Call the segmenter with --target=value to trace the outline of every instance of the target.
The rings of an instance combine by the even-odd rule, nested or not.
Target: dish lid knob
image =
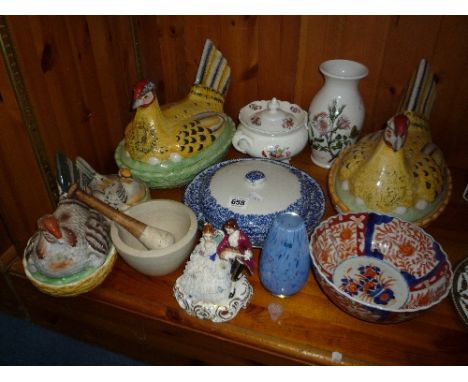
[[[261,184],[265,181],[266,176],[265,175],[262,171],[257,170],[253,170],[248,172],[245,174],[245,179],[248,184],[255,187]]]

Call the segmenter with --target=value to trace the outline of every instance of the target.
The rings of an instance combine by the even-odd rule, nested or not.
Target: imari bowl
[[[325,294],[340,308],[353,316],[366,321],[384,323],[397,323],[413,318],[442,301],[450,291],[453,275],[450,263],[445,252],[432,236],[416,225],[391,216],[365,212],[335,215],[322,222],[311,235],[310,250],[315,276]]]

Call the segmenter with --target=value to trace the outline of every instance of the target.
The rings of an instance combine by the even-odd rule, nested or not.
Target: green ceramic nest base
[[[45,284],[53,286],[59,286],[68,285],[81,280],[87,277],[96,271],[98,268],[94,267],[90,267],[81,271],[70,276],[59,278],[53,278],[46,276],[39,272],[31,272],[31,269],[29,269],[31,276],[38,281]]]
[[[114,157],[119,168],[128,168],[131,172],[133,177],[141,180],[146,183],[149,188],[158,189],[174,188],[183,186],[190,182],[196,175],[209,166],[222,160],[222,159],[230,147],[235,130],[235,125],[231,118],[228,118],[220,134],[214,143],[199,153],[189,158],[184,159],[179,162],[165,161],[157,165],[152,165],[139,161],[134,160],[126,153],[124,140],[122,140],[116,149]]]
[[[23,262],[23,264],[26,268],[32,278],[41,283],[51,286],[67,286],[74,283],[79,282],[90,276],[108,263],[110,257],[115,256],[115,248],[112,246],[106,256],[104,263],[97,267],[87,267],[80,271],[69,276],[57,278],[50,277],[43,274],[38,271],[33,272],[31,268],[27,262]],[[30,245],[28,242],[28,246]]]

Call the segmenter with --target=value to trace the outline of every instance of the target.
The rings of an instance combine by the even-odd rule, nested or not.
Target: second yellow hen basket
[[[432,141],[428,121],[433,102],[435,98],[436,76],[432,73],[426,60],[422,60],[410,83],[396,115],[389,120],[385,129],[369,134],[344,150],[333,163],[329,173],[328,186],[332,203],[339,212],[370,211],[388,214],[411,222],[421,226],[426,226],[440,215],[448,204],[452,189],[451,175],[441,151]]]

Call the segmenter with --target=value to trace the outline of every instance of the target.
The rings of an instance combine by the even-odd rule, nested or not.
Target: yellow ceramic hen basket
[[[338,211],[343,213],[363,211],[384,213],[413,223],[422,227],[426,226],[438,217],[448,204],[452,190],[452,182],[451,175],[441,151],[432,141],[429,125],[429,117],[436,94],[437,76],[431,71],[429,63],[423,58],[408,85],[396,115],[387,123],[387,127],[379,133],[369,134],[343,151],[333,163],[328,178],[328,186],[332,203]],[[414,195],[418,196],[422,203],[416,201]],[[409,195],[413,187],[411,198]],[[402,142],[398,140],[404,138]]]

